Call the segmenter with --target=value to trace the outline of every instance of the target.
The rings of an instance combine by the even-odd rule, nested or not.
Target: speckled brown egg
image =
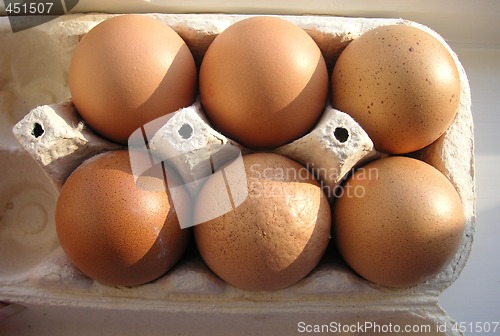
[[[149,17],[138,15],[121,15],[103,21],[88,32],[78,44],[73,54],[69,71],[69,84],[74,105],[85,121],[96,131],[105,137],[117,142],[126,144],[131,133],[150,121],[193,103],[197,84],[197,71],[193,57],[188,47],[183,40],[174,30],[164,23]]]
[[[345,260],[358,274],[370,281],[380,285],[392,287],[408,287],[422,283],[439,273],[453,258],[460,246],[464,230],[464,210],[458,194],[448,179],[435,168],[421,161],[405,157],[388,157],[367,164],[353,174],[342,187],[339,198],[334,202],[334,236],[338,249]]]
[[[331,80],[332,90],[332,103],[334,107],[351,115],[366,131],[378,150],[395,154],[408,153],[422,148],[433,142],[445,132],[456,115],[460,94],[460,81],[457,66],[449,50],[435,37],[419,28],[403,25],[394,25],[376,28],[365,33],[351,42],[342,53],[335,64]]]
[[[210,122],[222,133],[248,147],[262,149],[274,148],[292,141],[307,133],[318,120],[324,108],[328,92],[328,73],[322,53],[312,38],[302,29],[292,23],[280,18],[270,16],[262,17],[258,16],[239,21],[228,28],[215,38],[204,56],[200,70],[200,97]]]
[[[110,285],[127,286],[139,285],[156,279],[169,270],[181,257],[187,245],[190,235],[189,231],[181,229],[169,195],[165,190],[163,179],[146,174],[140,178],[141,188],[137,186],[132,175],[128,151],[121,150],[104,153],[87,160],[72,173],[63,186],[57,202],[56,213],[56,228],[60,243],[67,256],[77,268],[88,276],[102,283]]]
[[[328,244],[331,224],[330,208],[326,197],[319,185],[307,169],[294,161],[276,154],[258,153],[243,156],[247,182],[248,196],[241,205],[223,215],[194,227],[196,242],[204,261],[218,276],[230,284],[242,289],[251,290],[276,290],[290,286],[305,277],[319,262]],[[198,198],[196,212],[203,211],[204,200],[210,199],[219,193],[226,193],[226,185],[218,185],[216,179],[212,178],[207,181]]]

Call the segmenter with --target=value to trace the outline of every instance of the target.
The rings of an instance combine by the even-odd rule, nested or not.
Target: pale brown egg
[[[408,153],[422,148],[433,142],[445,132],[456,115],[460,94],[460,81],[457,66],[450,52],[437,38],[418,28],[404,25],[395,25],[376,28],[365,33],[351,42],[342,53],[335,64],[331,80],[332,90],[332,102],[334,107],[351,115],[365,130],[373,141],[376,148],[381,151],[395,154]]]
[[[60,243],[67,256],[78,269],[88,276],[104,284],[123,286],[139,285],[153,280],[164,274],[180,259],[189,241],[190,231],[180,228],[176,213],[169,194],[165,190],[163,179],[147,175],[141,176],[141,188],[137,186],[132,175],[128,151],[122,150],[101,154],[86,161],[73,172],[63,186],[57,202],[56,213],[56,228]]]
[[[460,246],[464,231],[464,210],[458,194],[448,179],[435,168],[421,161],[405,157],[388,157],[370,163],[357,170],[340,189],[340,197],[335,201],[333,209],[334,225],[334,237],[339,251],[350,267],[360,275],[370,281],[380,285],[392,287],[407,287],[419,284],[431,278],[441,271],[453,258]]]
[[[331,225],[330,207],[327,198],[317,182],[305,167],[287,158],[276,154],[259,153],[242,156],[246,173],[248,196],[243,203],[227,213],[194,227],[196,242],[204,261],[218,276],[230,284],[246,290],[276,290],[287,287],[297,282],[310,273],[320,260],[328,244]],[[202,212],[206,201],[221,193],[227,193],[226,185],[218,185],[216,179],[212,178],[207,181],[198,198],[196,212]]]
[[[126,144],[131,133],[148,122],[193,103],[197,84],[197,71],[193,57],[189,49],[180,36],[166,24],[149,17],[137,15],[124,15],[107,19],[93,28],[84,36],[75,49],[69,71],[69,84],[73,101],[78,111],[85,121],[96,131],[105,137],[117,142]]]
[[[200,70],[200,96],[207,115],[211,123],[222,133],[248,147],[260,149],[273,148],[291,142],[308,132],[317,121],[324,108],[328,92],[328,74],[325,62],[320,50],[314,41],[304,30],[289,22],[275,17],[253,17],[235,23],[217,36],[208,49],[203,59]]]

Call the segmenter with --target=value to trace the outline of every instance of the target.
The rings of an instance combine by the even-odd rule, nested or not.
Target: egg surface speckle
[[[295,140],[309,131],[317,121],[324,108],[328,92],[328,73],[325,61],[319,48],[311,37],[302,29],[292,23],[276,17],[253,17],[235,23],[217,36],[208,49],[203,59],[200,70],[200,97],[210,122],[225,135],[250,148],[265,149],[273,148]]]
[[[122,15],[105,20],[89,31],[78,44],[74,52],[69,71],[69,84],[74,104],[82,117],[93,129],[105,137],[114,141],[126,144],[131,133],[148,122],[193,103],[197,84],[197,71],[193,57],[189,49],[180,36],[166,24],[149,17],[138,15]]]
[[[448,179],[433,167],[421,161],[405,157],[389,157],[371,162],[355,172],[342,187],[340,197],[335,201],[333,209],[334,223],[334,237],[339,251],[346,262],[360,275],[370,281],[380,285],[392,287],[408,287],[424,282],[438,273],[449,263],[457,251],[462,241],[464,229],[464,210],[458,194]]]
[[[334,67],[331,80],[332,89],[332,103],[334,107],[351,115],[365,130],[373,141],[376,148],[381,151],[395,154],[408,153],[422,148],[433,142],[446,131],[456,115],[460,94],[460,81],[457,66],[450,52],[437,38],[418,28],[404,25],[378,27],[365,33],[351,42],[340,55]]]
[[[203,259],[216,274],[231,285],[248,290],[276,290],[290,286],[305,277],[319,262],[328,244],[331,225],[330,208],[326,197],[318,183],[306,169],[296,162],[276,154],[258,153],[243,156],[247,179],[248,196],[243,203],[230,212],[194,227],[196,242]],[[215,179],[209,179],[200,194],[197,204],[197,212],[204,206],[204,200],[213,196]]]
[[[141,176],[141,189],[135,183],[131,170],[128,151],[122,150],[101,154],[86,161],[73,172],[63,186],[56,206],[56,227],[59,240],[67,256],[78,269],[90,277],[104,284],[124,286],[138,285],[154,280],[169,270],[181,257],[187,245],[190,235],[189,230],[180,229],[179,223],[169,195],[164,191],[152,191],[163,187],[163,180],[153,176]]]

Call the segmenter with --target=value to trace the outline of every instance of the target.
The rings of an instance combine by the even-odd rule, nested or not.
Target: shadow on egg
[[[161,81],[150,95],[148,99],[135,109],[134,113],[142,116],[142,125],[148,125],[147,133],[151,135],[155,134],[164,124],[164,118],[158,117],[157,113],[148,113],[148,111],[164,111],[164,116],[177,111],[194,103],[198,87],[198,76],[191,53],[186,44],[180,46],[170,66]],[[154,123],[155,118],[159,119],[158,123]]]
[[[307,83],[302,89],[295,99],[280,111],[277,112],[278,115],[282,115],[279,126],[275,128],[272,136],[278,139],[288,139],[286,140],[278,140],[267,148],[275,148],[288,143],[292,142],[310,132],[318,122],[324,110],[328,95],[328,74],[323,56],[320,54],[318,58],[317,64],[315,69]],[[306,129],[301,128],[297,128],[296,124],[309,125],[310,127]],[[256,130],[256,137],[260,137],[269,136],[266,134],[259,134]],[[293,114],[284,112],[289,111],[296,112]],[[297,113],[301,111],[308,111],[308,113]],[[295,130],[292,134],[291,130]]]

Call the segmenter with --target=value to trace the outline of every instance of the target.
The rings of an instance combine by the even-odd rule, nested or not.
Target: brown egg
[[[460,93],[460,80],[456,64],[447,48],[437,39],[428,33],[418,28],[402,25],[376,27],[351,42],[341,54],[335,65],[332,76],[332,102],[334,107],[351,115],[365,130],[373,141],[376,148],[381,151],[397,154],[411,152],[422,148],[433,142],[446,131],[456,115]]]
[[[309,131],[317,121],[324,108],[328,92],[328,75],[324,59],[319,48],[311,37],[303,30],[290,22],[274,17],[253,17],[234,24],[217,36],[208,49],[202,61],[200,72],[200,94],[203,105],[210,121],[222,133],[248,147],[262,149],[277,147],[297,139]]]
[[[99,155],[86,161],[73,172],[64,184],[58,199],[56,211],[56,229],[62,247],[69,258],[78,269],[90,277],[104,284],[124,286],[139,285],[153,280],[164,274],[179,260],[187,245],[190,235],[189,230],[181,230],[170,196],[164,189],[163,179],[146,175],[141,177],[141,189],[136,185],[131,170],[128,151],[120,150]]]
[[[276,154],[257,153],[243,156],[248,190],[248,196],[241,205],[223,215],[194,227],[196,241],[201,255],[206,263],[220,278],[237,287],[248,290],[277,290],[292,285],[306,276],[319,262],[328,244],[331,224],[330,208],[326,197],[318,183],[306,169],[296,162]],[[196,212],[203,212],[204,201],[226,191],[226,186],[216,184],[217,180],[212,178],[207,181],[198,198]]]
[[[376,284],[393,287],[408,287],[424,282],[437,274],[449,263],[460,247],[464,230],[464,211],[458,194],[448,179],[433,167],[421,161],[405,157],[389,157],[369,163],[354,173],[342,187],[339,198],[335,201],[333,210],[334,224],[334,236],[338,249],[345,260],[359,275]]]
[[[114,141],[126,144],[132,132],[148,122],[193,103],[197,81],[197,71],[191,52],[180,36],[166,24],[148,17],[137,15],[124,15],[111,18],[99,24],[87,33],[77,46],[72,59],[69,72],[69,81],[73,102],[84,120],[95,130],[102,135]]]

